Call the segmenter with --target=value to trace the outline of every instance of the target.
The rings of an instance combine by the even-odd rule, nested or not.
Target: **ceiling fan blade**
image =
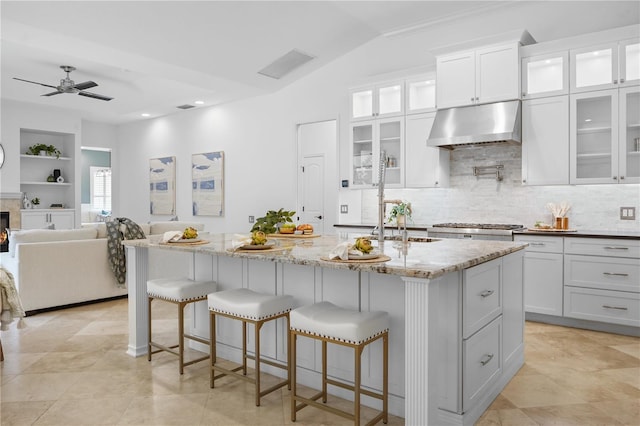
[[[88,97],[101,100],[108,101],[112,100],[113,98],[89,92],[85,92],[81,91],[77,93],[79,95]]]
[[[40,95],[43,96],[50,96],[57,95],[62,93],[64,92],[57,91],[53,91],[55,92],[51,92],[46,94]]]
[[[86,81],[86,82],[75,84],[74,87],[79,90],[85,90],[94,87],[98,86],[98,84],[92,81]]]
[[[17,78],[14,77],[13,79],[17,80],[34,84],[36,84],[47,87],[53,88],[57,88],[56,86],[45,84],[37,82],[27,80],[23,79]]]

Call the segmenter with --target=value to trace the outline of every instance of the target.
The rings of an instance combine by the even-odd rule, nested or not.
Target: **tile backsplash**
[[[550,202],[557,204],[566,201],[572,206],[568,214],[570,228],[589,230],[640,230],[640,220],[620,220],[619,208],[623,206],[640,208],[640,184],[572,185],[542,186],[523,186],[521,182],[521,146],[504,144],[459,148],[451,152],[451,180],[449,188],[435,189],[385,189],[386,198],[401,199],[411,202],[413,209],[413,222],[417,224],[428,224],[444,222],[509,223],[530,226],[539,220],[551,223],[552,216],[545,206]],[[377,190],[361,190],[361,223],[377,223]],[[473,166],[490,166],[504,164],[503,181],[496,181],[495,177],[489,175],[477,177],[473,175]]]

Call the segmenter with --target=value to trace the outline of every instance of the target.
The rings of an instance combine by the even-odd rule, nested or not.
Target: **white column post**
[[[148,255],[149,249],[145,247],[138,247],[126,246],[127,271],[128,303],[128,317],[129,339],[127,354],[134,357],[142,356],[147,354],[148,335],[147,324],[149,315],[146,288],[146,284],[148,277]]]

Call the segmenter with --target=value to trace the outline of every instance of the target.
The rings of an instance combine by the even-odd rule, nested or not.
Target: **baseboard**
[[[25,311],[25,316],[31,316],[36,315],[42,313],[54,311],[59,310],[72,308],[110,301],[121,299],[128,298],[128,294],[121,295],[112,297],[80,302],[64,305],[57,306]]]
[[[584,329],[596,331],[640,337],[640,327],[636,327],[624,325],[605,323],[601,322],[577,319],[529,312],[525,312],[525,318],[527,321],[538,322],[562,326]]]

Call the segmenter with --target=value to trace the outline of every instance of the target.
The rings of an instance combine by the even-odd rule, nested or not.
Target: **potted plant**
[[[411,208],[411,203],[403,202],[396,204],[392,207],[389,213],[388,220],[391,222],[395,221],[399,227],[405,225],[407,219],[411,220],[412,209]]]
[[[287,222],[292,223],[293,221],[292,217],[295,213],[295,211],[286,211],[282,208],[277,211],[271,210],[267,211],[266,216],[256,219],[256,223],[252,226],[251,232],[257,231],[261,231],[267,234],[272,234],[276,232],[280,224],[287,223]]]
[[[37,197],[36,197],[31,200],[32,205],[35,207],[39,206],[40,202],[39,198]]]
[[[51,156],[55,155],[58,159],[62,152],[53,145],[49,145],[40,143],[42,144],[37,144],[30,146],[27,150],[26,154],[31,155],[46,155]]]

